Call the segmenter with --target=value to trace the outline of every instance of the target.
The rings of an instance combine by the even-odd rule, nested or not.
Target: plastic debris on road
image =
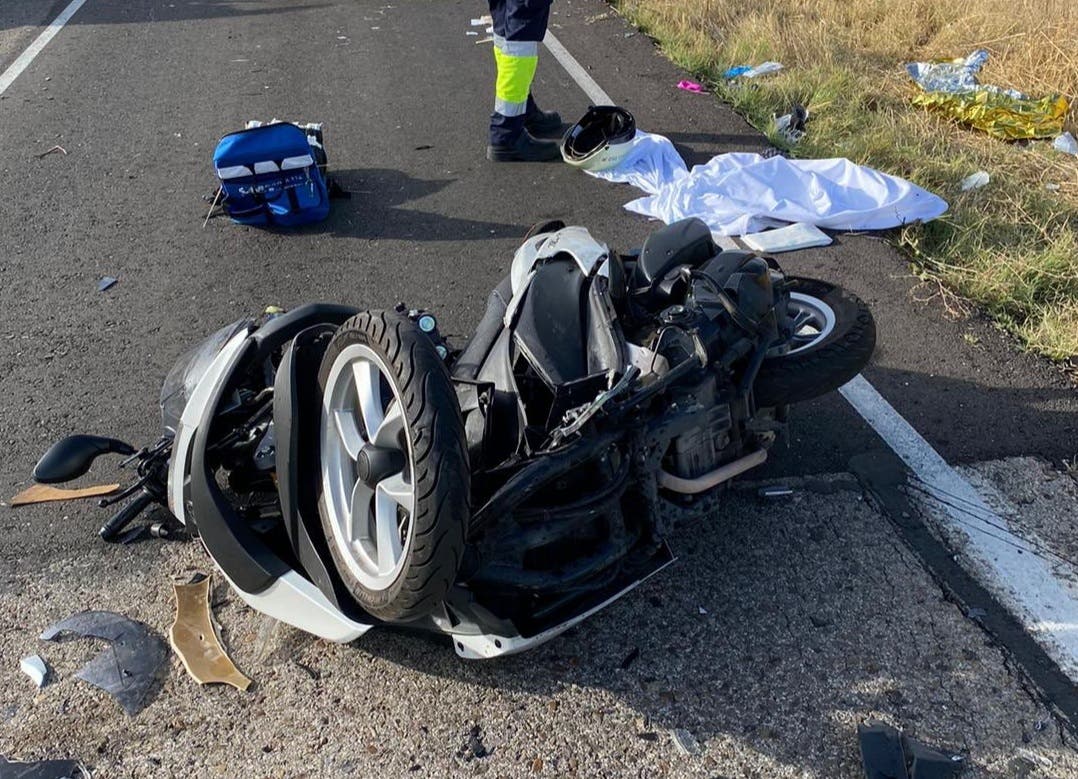
[[[65,501],[93,497],[102,497],[116,492],[119,488],[120,484],[106,484],[74,489],[59,488],[41,484],[35,484],[12,497],[10,504],[13,507],[56,501]]]
[[[1065,98],[1059,95],[1032,98],[1016,90],[980,84],[976,76],[989,57],[987,50],[979,49],[963,59],[908,63],[905,70],[924,91],[913,98],[913,104],[943,112],[962,123],[1001,139],[1014,140],[1052,137],[1060,133],[1069,107]]]
[[[171,646],[183,663],[189,675],[199,684],[218,683],[228,684],[242,691],[247,690],[252,681],[238,670],[219,642],[210,616],[209,589],[210,581],[208,577],[189,584],[174,584],[177,607],[176,616],[169,633]]]
[[[677,88],[681,90],[699,94],[705,94],[707,93],[705,89],[700,83],[689,80],[682,80],[677,83]]]
[[[114,286],[118,281],[117,277],[105,276],[98,281],[98,291],[103,292]]]
[[[143,625],[119,614],[102,611],[85,611],[53,624],[40,635],[41,640],[56,640],[63,632],[72,632],[87,638],[98,638],[109,642],[109,646],[97,654],[76,673],[76,677],[96,686],[107,692],[117,700],[128,716],[134,716],[144,707],[155,685],[158,673],[167,656],[167,648],[164,642]]]
[[[1053,141],[1053,148],[1058,151],[1072,155],[1078,156],[1078,140],[1069,132],[1064,132]]]
[[[49,668],[46,662],[40,656],[35,654],[21,659],[20,664],[20,670],[32,679],[39,689],[45,686],[47,682],[49,674]]]
[[[692,733],[684,729],[679,728],[671,731],[675,746],[681,754],[689,756],[697,756],[702,753],[702,749],[698,741]]]
[[[981,170],[969,175],[960,182],[960,191],[969,191],[981,188],[987,185],[990,181],[990,175],[985,171]]]
[[[789,226],[743,236],[741,240],[749,248],[762,254],[772,254],[828,245],[832,243],[832,239],[813,224],[797,223]]]
[[[755,66],[745,65],[734,66],[725,71],[723,75],[726,79],[731,80],[739,78],[753,78],[777,72],[784,67],[781,63],[773,61],[767,61]]]
[[[91,773],[77,761],[65,759],[59,760],[24,761],[8,761],[6,757],[0,754],[0,779],[90,779]]]
[[[886,724],[875,723],[858,725],[858,741],[865,774],[868,779],[946,779],[960,775],[966,766],[961,754],[946,753],[928,746]]]

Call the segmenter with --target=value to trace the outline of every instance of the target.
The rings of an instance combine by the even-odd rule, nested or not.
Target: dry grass
[[[947,216],[926,226],[902,230],[900,242],[911,251],[916,269],[975,302],[1035,350],[1058,360],[1078,358],[1078,160],[1051,150],[1050,142],[1008,144],[957,126],[908,102],[917,89],[904,73],[904,62],[965,55],[981,46],[992,54],[980,80],[1033,94],[1062,93],[1071,102],[1070,130],[1078,118],[1078,3],[1073,0],[974,0],[968,4],[928,0],[614,0],[619,10],[655,38],[674,60],[698,76],[762,130],[797,101],[810,109],[809,134],[791,153],[803,157],[843,156],[908,178],[946,198],[953,207]],[[757,82],[725,84],[720,76],[730,65],[768,60],[782,61],[786,70]],[[989,172],[993,181],[983,189],[961,194],[957,183],[980,168]]]

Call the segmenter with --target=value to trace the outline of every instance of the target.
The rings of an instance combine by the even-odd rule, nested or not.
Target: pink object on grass
[[[700,94],[705,94],[707,93],[703,86],[696,82],[688,80],[682,80],[678,82],[677,87],[682,90]]]

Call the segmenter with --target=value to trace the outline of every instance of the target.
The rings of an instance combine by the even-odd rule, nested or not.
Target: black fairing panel
[[[507,275],[489,295],[485,312],[475,332],[454,364],[451,373],[454,378],[475,380],[495,343],[503,327],[503,320],[509,302],[512,296],[511,280]]]
[[[238,513],[216,482],[215,467],[206,458],[212,428],[227,389],[241,370],[263,361],[300,331],[320,323],[338,325],[358,311],[349,307],[324,304],[310,304],[293,310],[269,322],[249,337],[218,392],[209,399],[195,435],[191,450],[190,489],[192,508],[190,519],[210,554],[234,585],[248,593],[258,593],[266,589],[279,577],[291,569],[250,527]]]
[[[371,618],[359,610],[329,562],[331,557],[320,523],[317,504],[320,470],[318,466],[321,403],[321,390],[317,380],[319,366],[326,348],[337,327],[333,325],[318,325],[301,331],[286,348],[275,378],[273,412],[277,446],[275,458],[282,518],[291,545],[304,573],[337,608],[353,617]]]
[[[605,280],[586,278],[572,258],[558,258],[538,267],[518,311],[513,329],[515,342],[534,370],[553,389],[587,377],[622,368],[625,349],[621,335],[615,324],[605,291],[600,286]]]

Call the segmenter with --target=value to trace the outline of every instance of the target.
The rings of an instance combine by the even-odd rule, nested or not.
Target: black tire
[[[874,320],[866,304],[857,297],[838,286],[814,279],[790,277],[791,290],[818,299],[831,308],[835,316],[834,328],[826,337],[806,348],[791,354],[765,359],[755,380],[755,395],[757,406],[762,407],[792,404],[821,396],[840,387],[861,372],[872,356],[876,340],[876,330]]]
[[[348,589],[365,611],[384,621],[411,621],[427,615],[440,603],[455,580],[459,568],[470,511],[470,476],[461,411],[447,371],[432,342],[411,320],[390,311],[366,311],[346,321],[335,334],[323,358],[318,376],[322,393],[326,392],[330,369],[341,351],[352,344],[363,344],[377,353],[389,368],[404,409],[412,456],[411,470],[414,489],[414,507],[410,524],[411,542],[405,551],[406,559],[396,579],[385,590],[370,590],[351,573],[335,543],[325,500],[319,479],[319,514],[335,566]]]

